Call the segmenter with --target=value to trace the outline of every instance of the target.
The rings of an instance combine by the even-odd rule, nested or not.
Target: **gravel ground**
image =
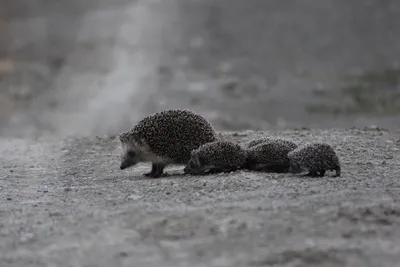
[[[28,140],[16,139],[0,139],[0,154],[4,155],[1,160],[0,179],[1,198],[0,205],[0,266],[251,266],[397,266],[400,261],[400,134],[379,129],[349,130],[312,130],[303,129],[287,131],[223,133],[228,138],[239,141],[245,141],[263,134],[278,135],[300,142],[318,140],[332,144],[340,157],[342,165],[342,177],[307,178],[286,174],[270,174],[242,171],[225,174],[202,176],[183,176],[181,166],[168,169],[170,176],[158,179],[148,179],[141,176],[150,166],[143,165],[124,171],[119,171],[119,146],[115,138],[105,137],[57,140],[53,139]]]

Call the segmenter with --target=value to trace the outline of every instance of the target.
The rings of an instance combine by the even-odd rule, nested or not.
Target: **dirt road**
[[[167,266],[397,266],[400,261],[400,135],[377,129],[363,130],[299,130],[264,133],[290,138],[298,142],[316,140],[328,142],[334,146],[340,157],[343,171],[341,178],[306,178],[285,174],[267,174],[243,171],[226,174],[192,177],[183,175],[180,167],[170,168],[169,177],[158,179],[146,179],[141,175],[150,167],[145,165],[125,171],[118,170],[119,143],[109,137],[78,139],[29,141],[16,139],[0,140],[0,187],[1,191],[0,212],[0,266]],[[244,141],[262,134],[253,131],[225,135],[232,139]]]

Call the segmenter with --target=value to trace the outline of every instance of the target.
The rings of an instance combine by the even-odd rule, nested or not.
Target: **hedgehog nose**
[[[187,173],[185,174],[189,173],[190,168],[188,167],[190,166],[186,166],[183,171],[185,172],[183,173]]]
[[[123,170],[126,168],[124,165],[120,165],[120,169]]]

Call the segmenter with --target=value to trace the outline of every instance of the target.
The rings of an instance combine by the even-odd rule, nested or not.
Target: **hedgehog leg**
[[[303,175],[303,176],[310,177],[318,177],[319,176],[317,172],[318,171],[310,170],[308,173]]]
[[[252,171],[261,171],[265,169],[265,164],[251,163],[247,163],[245,168]]]
[[[266,164],[258,163],[251,163],[253,164],[248,164],[246,167],[246,169],[253,171],[260,172],[275,172],[273,167],[270,166]]]
[[[162,176],[163,172],[164,169],[166,165],[163,163],[154,163],[153,161],[152,166],[152,168],[150,172],[149,173],[145,173],[144,176],[154,178],[158,178]]]
[[[203,175],[207,173],[210,174],[214,174],[226,172],[224,173],[226,173],[238,170],[237,169],[237,167],[230,166],[212,165],[208,165],[210,166],[205,166],[199,169],[197,173],[198,174]]]
[[[205,166],[201,166],[193,168],[188,168],[185,173],[193,175],[205,175],[207,173],[214,173],[215,169],[214,166],[211,166],[207,165]]]
[[[341,175],[341,169],[339,165],[338,167],[337,167],[334,169],[336,173],[331,177],[340,177]]]
[[[270,171],[276,173],[287,173],[289,170],[289,166],[286,164],[276,164],[278,165],[274,165],[269,168]]]
[[[212,165],[207,167],[207,171],[205,172],[208,172],[210,174],[215,174],[225,172],[230,172],[231,170],[231,168],[228,168],[224,166]]]
[[[220,168],[216,167],[213,167],[209,169],[208,172],[210,174],[215,174],[219,173],[224,172],[224,170]]]
[[[221,166],[218,168],[216,169],[219,170],[221,172],[229,173],[232,172],[237,171],[239,168],[236,166]]]
[[[324,176],[326,171],[322,169],[320,170],[319,171],[319,175],[317,176],[322,177]]]
[[[150,172],[143,174],[144,176],[149,177],[153,176],[155,173],[157,168],[154,163],[153,165],[152,163],[152,167]]]

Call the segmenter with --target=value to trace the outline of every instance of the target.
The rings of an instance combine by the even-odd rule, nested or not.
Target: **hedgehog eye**
[[[129,157],[135,157],[135,155],[136,155],[134,151],[128,151],[127,154]]]
[[[191,168],[196,168],[197,167],[195,163],[191,160],[189,164]]]
[[[200,165],[204,165],[205,163],[204,159],[202,157],[198,157],[198,162]]]

